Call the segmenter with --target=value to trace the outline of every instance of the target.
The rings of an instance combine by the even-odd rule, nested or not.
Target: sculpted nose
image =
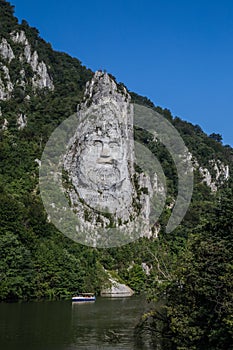
[[[108,144],[103,144],[102,150],[100,155],[102,158],[106,158],[110,157],[109,147]]]
[[[110,152],[109,145],[104,143],[102,147],[102,148],[99,159],[98,158],[97,163],[102,164],[112,164],[113,162],[113,160],[110,154]]]

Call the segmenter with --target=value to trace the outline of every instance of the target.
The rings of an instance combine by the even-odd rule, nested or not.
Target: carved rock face
[[[130,96],[124,87],[116,83],[107,73],[97,72],[87,85],[83,101],[80,105],[76,114],[71,116],[60,125],[54,132],[48,143],[44,152],[40,169],[40,186],[43,200],[50,218],[60,230],[73,240],[86,245],[96,247],[112,247],[121,246],[142,237],[152,237],[157,235],[159,228],[155,231],[154,227],[161,208],[164,204],[164,196],[153,197],[154,187],[153,181],[158,189],[165,182],[160,174],[155,177],[154,169],[159,168],[158,163],[150,151],[146,151],[145,147],[134,141],[133,125],[134,107],[130,102]],[[150,213],[152,220],[152,227],[150,223]],[[145,173],[141,170],[145,167]],[[136,162],[137,167],[133,167]]]
[[[80,195],[91,207],[109,211],[115,214],[122,206],[130,204],[130,198],[132,195],[132,188],[129,180],[130,176],[128,167],[127,142],[122,136],[120,126],[116,118],[113,122],[100,123],[92,128],[91,125],[88,133],[84,135],[84,139],[78,152],[76,165],[77,171],[77,179],[80,186],[76,189]]]
[[[132,204],[135,193],[132,182],[134,154],[133,153],[133,140],[132,109],[129,103],[130,98],[126,91],[121,92],[117,92],[117,87],[114,81],[109,78],[107,74],[97,72],[94,77],[85,94],[86,100],[81,106],[78,112],[78,117],[80,121],[78,128],[73,139],[71,140],[69,150],[66,156],[64,167],[68,174],[74,188],[69,193],[73,207],[80,207],[80,198],[85,208],[98,210],[103,213],[111,213],[124,220],[128,220],[132,209]],[[96,97],[100,90],[102,94]],[[93,91],[93,85],[96,91]]]
[[[99,126],[94,126],[94,128],[90,125],[90,130],[84,137],[77,160],[77,172],[82,182],[89,185],[92,189],[109,190],[114,186],[118,186],[124,180],[125,172],[127,172],[127,144],[121,136],[119,125],[116,121],[104,123],[99,123]]]

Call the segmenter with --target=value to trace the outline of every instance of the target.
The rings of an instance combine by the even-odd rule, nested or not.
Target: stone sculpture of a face
[[[134,108],[130,96],[125,87],[116,83],[113,77],[105,73],[98,71],[86,85],[83,100],[78,106],[77,113],[70,117],[64,125],[64,129],[59,130],[54,141],[60,153],[54,153],[53,147],[48,148],[55,166],[51,168],[50,175],[57,185],[61,185],[57,194],[55,187],[48,186],[49,193],[54,192],[59,207],[55,207],[54,214],[60,227],[67,232],[67,236],[79,242],[89,245],[103,247],[117,246],[125,244],[143,235],[150,236],[149,217],[150,212],[149,191],[151,187],[148,177],[144,174],[135,172],[134,165],[136,161],[134,151],[134,128],[133,124]],[[49,209],[55,203],[49,204]],[[145,188],[149,188],[146,194]]]
[[[127,171],[127,145],[120,130],[119,123],[116,122],[112,123],[99,123],[93,128],[90,127],[90,131],[84,135],[80,153],[77,158],[77,175],[79,178],[81,183],[88,186],[94,190],[104,191],[109,190],[114,190],[114,187],[121,186],[125,176],[126,176],[125,171]]]
[[[78,121],[78,126],[68,148],[64,164],[64,169],[68,172],[68,176],[73,188],[68,193],[72,207],[78,214],[86,216],[89,212],[93,222],[103,216],[104,220],[110,216],[105,214],[113,214],[115,218],[119,219],[123,222],[128,221],[133,211],[132,205],[135,195],[135,191],[133,183],[134,153],[133,126],[133,107],[130,101],[130,97],[126,90],[119,90],[115,82],[105,73],[97,72],[87,87],[84,97],[84,101],[79,107],[77,115]]]
[[[110,213],[117,214],[121,217],[120,212],[132,203],[132,194],[133,190],[130,171],[132,167],[132,152],[130,152],[130,143],[134,142],[127,136],[127,120],[117,108],[115,104],[109,100],[107,103],[100,104],[90,108],[85,113],[80,115],[80,122],[70,154],[72,154],[71,161],[66,164],[79,199],[91,208]],[[77,202],[77,198],[73,195],[73,202]]]

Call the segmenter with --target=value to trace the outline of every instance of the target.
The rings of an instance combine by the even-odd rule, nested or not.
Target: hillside
[[[120,276],[137,292],[150,291],[152,295],[159,293],[158,282],[164,280],[164,269],[167,275],[175,274],[174,269],[194,229],[200,226],[214,210],[219,197],[227,197],[230,201],[232,181],[230,177],[233,169],[233,151],[231,147],[222,145],[220,135],[216,134],[209,136],[204,133],[200,126],[191,124],[171,115],[170,111],[156,106],[148,99],[131,92],[131,97],[133,102],[153,109],[173,124],[180,134],[189,150],[195,170],[195,187],[191,206],[182,224],[171,234],[166,234],[164,229],[171,213],[172,205],[177,194],[177,176],[175,167],[166,148],[144,130],[135,127],[135,139],[147,146],[159,159],[167,179],[168,193],[167,203],[159,222],[159,238],[152,240],[144,238],[120,248],[110,248],[105,250],[90,248],[73,242],[63,235],[49,222],[41,200],[38,185],[39,164],[44,147],[53,130],[64,120],[77,111],[77,106],[82,100],[86,84],[92,77],[94,73],[81,64],[79,60],[64,53],[54,51],[51,46],[40,37],[37,29],[31,28],[25,20],[20,24],[14,16],[13,7],[4,0],[0,0],[0,136],[0,257],[0,300],[56,299],[69,297],[75,290],[99,292],[102,284],[106,278],[103,268],[110,270],[117,270]],[[121,83],[119,89],[125,86]]]

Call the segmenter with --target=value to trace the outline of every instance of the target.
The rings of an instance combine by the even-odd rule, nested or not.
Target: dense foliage
[[[159,342],[165,349],[190,350],[210,350],[233,349],[233,270],[233,231],[232,218],[233,206],[232,201],[233,187],[229,187],[219,192],[211,211],[205,214],[200,223],[190,231],[184,249],[179,252],[178,264],[173,266],[171,273],[167,279],[166,283],[157,288],[157,297],[165,297],[163,305],[158,311],[154,311],[150,316],[153,320],[151,329],[155,342]]]

